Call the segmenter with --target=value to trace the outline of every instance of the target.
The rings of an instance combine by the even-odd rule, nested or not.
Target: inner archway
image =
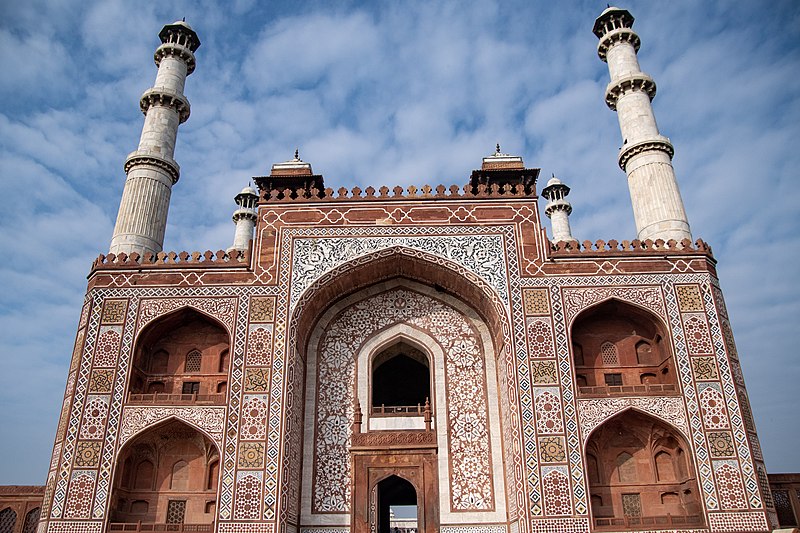
[[[430,371],[428,358],[419,350],[405,342],[401,341],[388,347],[375,356],[372,362],[371,405],[373,414],[413,413],[421,414],[421,409],[431,397]]]
[[[377,533],[415,533],[419,531],[417,507],[418,503],[416,490],[410,482],[395,475],[391,475],[378,483],[375,488],[377,499]]]
[[[201,432],[178,420],[172,420],[146,430],[126,444],[119,455],[112,493],[110,521],[120,523],[181,524],[210,524],[215,520],[214,512],[216,501],[216,480],[211,476],[218,476],[219,452],[215,444]]]
[[[690,463],[687,443],[677,430],[653,417],[633,410],[628,410],[605,422],[593,432],[587,443],[586,455],[594,524],[598,529],[629,530],[652,529],[676,525],[699,526],[703,525],[702,508],[693,467]]]
[[[668,338],[665,328],[659,319],[647,311],[622,301],[612,299],[583,311],[576,319],[572,327],[571,338],[579,394],[592,396],[635,393],[639,395],[673,393],[677,392],[676,377],[671,348],[664,339]]]
[[[137,340],[130,382],[128,401],[134,403],[174,404],[179,403],[224,403],[227,380],[229,355],[229,335],[225,328],[217,321],[190,308],[186,308],[159,319],[146,328]]]

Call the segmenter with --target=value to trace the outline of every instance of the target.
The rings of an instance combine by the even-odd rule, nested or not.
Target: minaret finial
[[[496,153],[499,154],[500,152],[500,144],[498,143],[496,143]]]
[[[299,161],[299,148],[296,148],[294,155],[294,159]]]
[[[186,17],[184,17],[186,16],[182,17],[182,22],[185,22],[186,21]]]

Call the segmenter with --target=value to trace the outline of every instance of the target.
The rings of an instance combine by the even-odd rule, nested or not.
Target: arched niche
[[[420,349],[410,344],[402,338],[382,348],[372,359],[370,367],[370,411],[372,416],[387,415],[421,414],[425,404],[431,400],[431,366],[428,356]]]
[[[695,467],[689,463],[688,444],[679,431],[659,419],[629,408],[604,422],[593,431],[586,444],[586,464],[590,472],[587,477],[592,504],[592,513],[595,527],[599,530],[638,530],[647,525],[688,525],[699,528],[704,522],[701,500],[694,475]]]
[[[219,451],[214,443],[201,431],[179,420],[171,419],[143,431],[126,443],[118,455],[112,492],[110,521],[117,523],[132,523],[137,522],[163,524],[182,512],[182,524],[207,524],[214,521],[214,516],[205,512],[206,501],[216,501],[216,480],[213,486],[208,484],[211,472],[218,474]],[[179,509],[169,502],[184,502]]]
[[[214,319],[191,308],[183,308],[158,319],[148,325],[138,337],[134,351],[133,365],[129,382],[128,402],[134,403],[173,404],[182,403],[209,403],[220,404],[224,402],[226,388],[219,385],[227,382],[230,338],[224,326]]]
[[[676,373],[672,349],[667,341],[667,331],[661,320],[650,312],[639,307],[616,299],[611,299],[587,309],[577,316],[571,328],[571,343],[573,351],[573,359],[579,395],[603,395],[624,394],[628,395],[669,394],[677,392]]]
[[[388,437],[387,432],[426,431],[423,419],[385,422],[369,417],[367,409],[372,403],[368,384],[373,366],[391,359],[391,354],[382,353],[401,341],[423,353],[425,357],[417,356],[418,361],[428,360],[428,369],[431,374],[430,399],[433,423],[430,429],[435,439],[430,443],[439,448],[439,455],[432,459],[434,467],[443,472],[461,460],[460,449],[450,455],[447,433],[448,421],[446,378],[444,368],[446,357],[443,346],[436,338],[442,331],[431,333],[428,327],[418,326],[411,316],[377,326],[371,323],[381,321],[368,318],[380,311],[369,311],[377,298],[382,306],[413,309],[421,301],[439,302],[434,305],[447,308],[446,316],[458,316],[472,328],[470,343],[480,351],[474,353],[478,359],[464,375],[470,377],[473,370],[487,377],[482,387],[492,386],[492,390],[481,399],[486,402],[487,422],[476,421],[476,435],[485,426],[492,435],[501,435],[501,410],[509,408],[505,376],[498,378],[501,369],[505,371],[505,361],[497,362],[498,351],[503,354],[505,345],[494,344],[508,329],[495,330],[476,306],[492,301],[484,297],[472,301],[445,288],[470,281],[418,280],[400,276],[379,280],[386,271],[380,270],[378,275],[364,277],[374,282],[353,292],[349,289],[360,284],[349,282],[349,273],[340,280],[333,279],[330,283],[345,293],[319,287],[331,300],[316,302],[313,294],[301,299],[303,311],[294,315],[299,324],[305,324],[305,311],[319,318],[309,322],[310,331],[290,323],[290,339],[307,339],[300,345],[294,343],[298,352],[292,355],[298,364],[295,371],[289,370],[289,376],[300,377],[290,388],[295,402],[301,389],[305,413],[295,411],[296,403],[292,406],[290,417],[301,415],[305,418],[292,420],[286,433],[296,442],[291,448],[303,450],[303,472],[287,472],[287,477],[298,476],[302,496],[298,498],[301,515],[296,519],[301,527],[326,523],[348,526],[349,495],[336,493],[323,502],[317,495],[322,494],[327,498],[331,492],[317,488],[315,470],[323,457],[344,457],[344,465],[348,457],[319,449],[320,435],[344,435],[348,442],[354,422],[349,410],[355,409],[355,397],[365,413],[361,433],[376,432],[375,437]],[[503,451],[509,452],[507,463],[511,460],[512,446],[504,447],[491,444],[484,452],[491,457],[491,466],[484,469],[483,458],[476,459],[477,467],[470,475],[480,476],[487,472],[488,484],[481,483],[480,489],[492,491],[493,496],[474,505],[483,505],[487,499],[492,507],[485,510],[474,507],[489,519],[502,520],[506,511],[504,463]],[[358,346],[348,346],[341,356],[322,355],[332,331],[339,338],[338,327],[331,329],[331,324],[365,312],[366,326],[352,336],[359,336]],[[335,383],[353,388],[343,399],[329,403],[330,394],[319,392],[318,383],[326,383],[334,359],[344,365],[357,367],[356,373],[347,379],[334,379]],[[461,502],[451,503],[464,494],[460,486],[451,488],[449,483],[439,484],[437,492],[430,492],[438,507],[441,500],[444,515]],[[465,348],[465,354],[452,352],[463,365],[474,348]],[[418,278],[425,273],[426,264],[423,260],[412,269]],[[382,263],[387,269],[404,261]],[[334,404],[343,407],[340,412],[326,406]],[[333,500],[338,507],[322,507]],[[297,464],[296,460],[287,456],[287,463]],[[455,272],[449,271],[442,276],[456,276]],[[348,501],[348,509],[341,505],[341,501]],[[350,344],[350,337],[343,337],[345,343]],[[346,475],[343,483],[336,486],[347,486]],[[328,415],[336,424],[328,424]],[[432,315],[421,314],[419,320]],[[393,295],[398,291],[411,294]],[[503,319],[496,317],[502,327]],[[402,444],[403,436],[396,436]],[[485,438],[482,434],[474,438]]]

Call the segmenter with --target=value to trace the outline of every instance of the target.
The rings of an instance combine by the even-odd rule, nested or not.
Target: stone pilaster
[[[656,83],[640,70],[637,55],[641,40],[631,28],[635,18],[627,11],[610,6],[596,19],[593,31],[599,39],[598,54],[608,65],[611,80],[607,88],[605,98],[607,105],[618,114],[623,143],[619,155],[619,165],[627,174],[637,230],[639,239],[674,239],[678,241],[691,237],[690,229],[671,162],[674,150],[670,140],[659,133],[651,102],[656,93]]]

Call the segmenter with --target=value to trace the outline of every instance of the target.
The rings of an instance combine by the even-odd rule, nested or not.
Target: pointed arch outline
[[[657,321],[657,326],[659,326],[665,334],[671,338],[671,330],[668,322],[664,320],[664,317],[656,313],[654,309],[645,306],[640,303],[619,294],[611,294],[599,300],[590,303],[574,313],[568,322],[568,333],[571,340],[572,336],[572,331],[576,321],[583,315],[600,306],[612,301],[631,306]]]
[[[200,407],[170,407],[166,408],[138,407],[127,406],[124,410],[120,427],[119,438],[116,446],[115,461],[125,446],[147,431],[169,423],[173,421],[178,421],[199,432],[207,438],[216,446],[219,454],[223,446],[225,407],[204,406]],[[218,418],[213,423],[214,430],[204,427],[198,423],[198,419],[207,419],[211,413]],[[195,414],[194,418],[186,416],[186,414]]]
[[[309,337],[298,336],[298,331],[310,331],[310,326],[318,322],[329,308],[327,304],[314,311],[306,312],[313,302],[318,300],[333,302],[373,285],[396,278],[404,278],[426,285],[443,288],[458,299],[470,302],[469,306],[476,311],[487,324],[496,324],[495,352],[499,357],[503,344],[510,346],[512,337],[507,308],[497,291],[479,275],[446,258],[407,246],[391,246],[345,261],[323,274],[303,289],[292,308],[289,322],[290,338],[294,340],[294,346],[304,357]],[[344,289],[340,286],[366,271],[371,271],[375,274]],[[432,275],[422,276],[420,272],[443,272],[444,276],[437,279]],[[409,268],[416,260],[426,267],[421,269]],[[466,282],[458,287],[454,286],[460,281]],[[481,306],[487,299],[490,304]],[[328,290],[335,287],[341,290]]]
[[[587,444],[592,435],[601,427],[612,419],[629,411],[637,412],[642,415],[656,419],[659,422],[664,424],[671,430],[675,431],[679,437],[685,441],[689,450],[691,450],[692,442],[689,436],[689,430],[688,426],[682,429],[674,424],[674,420],[654,411],[648,410],[637,405],[626,404],[611,412],[604,413],[605,416],[600,419],[587,431],[581,423],[581,431],[584,449],[586,449]],[[622,400],[630,400],[630,398],[619,398]]]
[[[138,313],[134,337],[131,345],[136,349],[142,336],[148,332],[159,323],[172,317],[188,311],[192,311],[200,315],[214,324],[222,328],[229,337],[229,347],[232,343],[234,331],[233,325],[235,320],[235,305],[232,307],[230,319],[232,324],[228,324],[218,316],[193,304],[189,301],[172,308],[158,309],[145,314],[141,308]],[[154,299],[146,299],[143,303],[154,301]],[[176,300],[195,300],[182,298]],[[175,300],[165,300],[169,302]]]

